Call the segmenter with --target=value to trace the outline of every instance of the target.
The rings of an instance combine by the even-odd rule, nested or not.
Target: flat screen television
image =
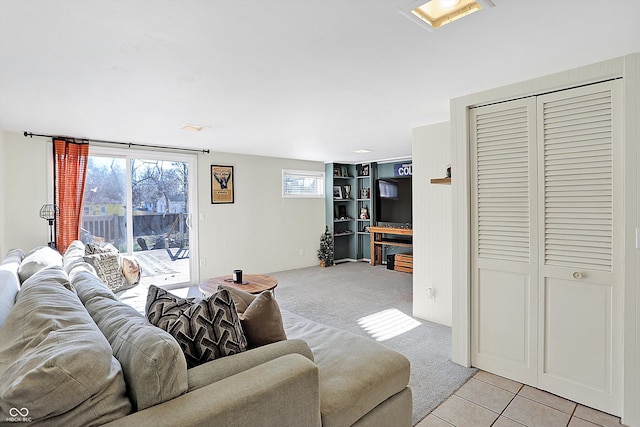
[[[385,225],[411,228],[412,220],[412,181],[411,177],[404,177],[402,178],[381,178],[377,180],[377,188],[375,201],[376,219],[378,225],[385,226]]]

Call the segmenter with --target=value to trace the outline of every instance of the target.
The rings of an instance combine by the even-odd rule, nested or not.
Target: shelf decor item
[[[346,205],[338,205],[337,208],[337,218],[342,220],[347,219],[348,219]]]
[[[360,214],[360,219],[367,220],[365,219],[369,219],[369,215],[368,208],[365,206],[364,205],[361,209]]]
[[[343,191],[342,186],[333,186],[333,195],[334,199],[343,199]]]
[[[320,242],[320,247],[317,252],[318,259],[320,260],[320,266],[324,267],[333,265],[334,261],[334,247],[333,236],[326,225],[325,232],[321,235]]]
[[[229,204],[234,203],[234,179],[233,166],[227,166],[211,165],[211,204]]]
[[[344,192],[343,193],[344,198],[346,199],[350,199],[351,197],[351,186],[349,185],[345,185],[343,188]]]

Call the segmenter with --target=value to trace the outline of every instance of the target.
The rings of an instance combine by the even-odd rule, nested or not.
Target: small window
[[[324,186],[325,176],[324,172],[286,170],[282,170],[283,198],[325,198]]]
[[[107,211],[106,213],[106,206],[100,206],[100,214],[102,215],[106,215]]]

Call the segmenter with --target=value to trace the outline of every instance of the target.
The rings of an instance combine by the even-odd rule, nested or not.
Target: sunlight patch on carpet
[[[385,341],[409,331],[421,325],[420,322],[413,318],[396,309],[387,309],[371,315],[365,316],[357,320],[357,324],[377,341]]]

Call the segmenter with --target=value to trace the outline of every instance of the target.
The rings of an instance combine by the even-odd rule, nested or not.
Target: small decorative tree
[[[324,267],[333,265],[334,261],[334,252],[333,237],[327,225],[325,231],[321,236],[320,241],[320,247],[318,250],[317,255],[320,262],[320,266]]]

